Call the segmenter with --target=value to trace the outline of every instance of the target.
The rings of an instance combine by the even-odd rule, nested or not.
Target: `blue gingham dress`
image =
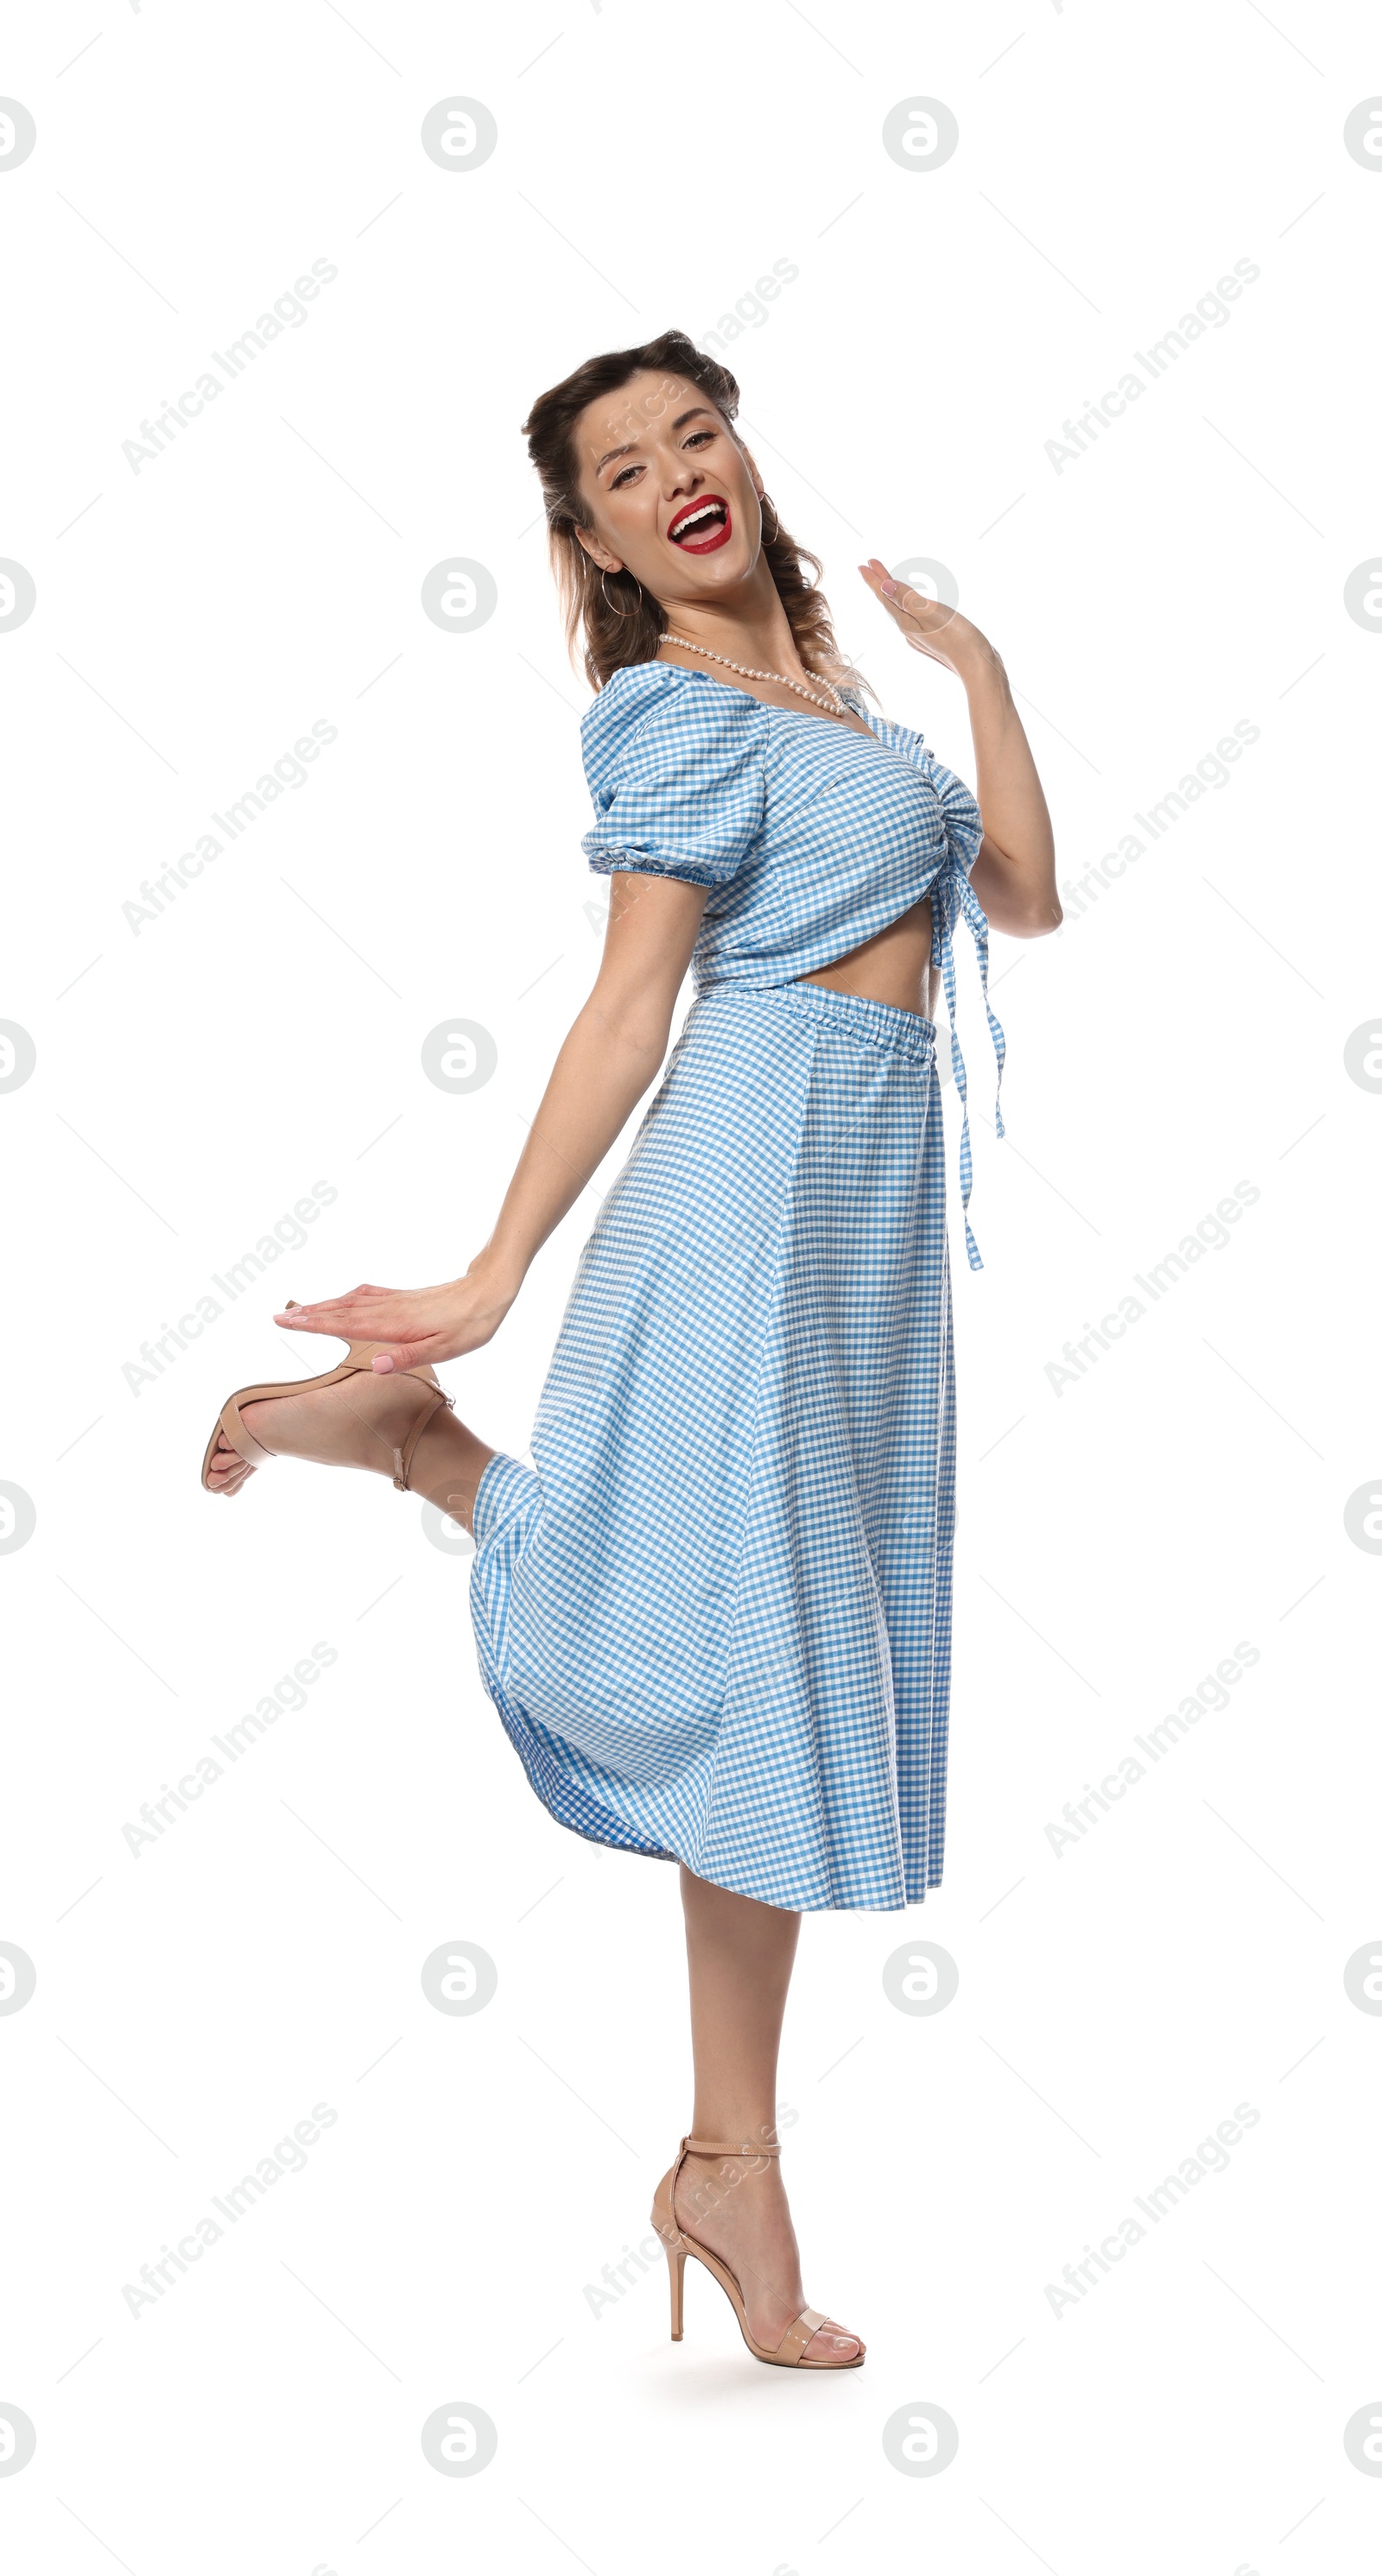
[[[951,930],[961,916],[975,935],[987,1002],[987,924],[968,881],[983,830],[973,796],[910,729],[867,714],[868,736],[659,661],[617,671],[585,715],[582,745],[597,818],[583,845],[593,870],[669,875],[710,889],[692,964],[695,999],[633,1146],[585,1245],[532,1433],[532,1467],[502,1452],[487,1462],[477,1493],[471,1599],[482,1677],[536,1792],[559,1822],[595,1841],[684,1863],[701,1878],[785,1909],[902,1908],[939,1883],[943,1859],[954,1511],[955,1412],[940,1088],[933,1024],[915,1013],[796,980],[842,957],[929,893],[962,1101]],[[961,1138],[962,1198],[971,1190],[967,1115]],[[1003,1034],[988,1008],[1001,1081]]]

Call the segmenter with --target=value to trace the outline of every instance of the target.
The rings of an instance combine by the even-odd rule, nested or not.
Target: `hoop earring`
[[[774,518],[774,527],[770,538],[764,530],[765,543],[775,543],[780,533],[780,519],[771,496],[764,492],[758,495],[760,502],[760,519],[764,506],[772,509]]]
[[[610,602],[606,584],[606,573],[602,567],[600,577],[600,586],[606,607],[610,614],[618,616],[621,622],[632,612],[621,604],[617,606]]]

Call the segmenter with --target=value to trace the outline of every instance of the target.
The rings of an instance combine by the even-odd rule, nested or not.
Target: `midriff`
[[[797,978],[935,1019],[939,1004],[942,977],[931,965],[932,915],[930,898],[925,896],[873,937],[824,967]]]

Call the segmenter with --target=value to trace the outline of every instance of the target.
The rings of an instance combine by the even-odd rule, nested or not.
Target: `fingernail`
[[[395,1365],[393,1358],[387,1354],[377,1354],[372,1363],[372,1368],[375,1373],[392,1373]]]
[[[880,582],[880,586],[885,595],[890,596],[896,595],[899,589],[899,584],[890,577],[883,577]]]

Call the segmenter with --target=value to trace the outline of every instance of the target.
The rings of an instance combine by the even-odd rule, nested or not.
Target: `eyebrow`
[[[599,458],[594,469],[597,477],[609,463],[633,452],[640,443],[636,440],[610,450]],[[679,431],[688,421],[702,414],[708,417],[713,417],[710,407],[703,404],[696,404],[682,412],[671,424],[673,432]]]

